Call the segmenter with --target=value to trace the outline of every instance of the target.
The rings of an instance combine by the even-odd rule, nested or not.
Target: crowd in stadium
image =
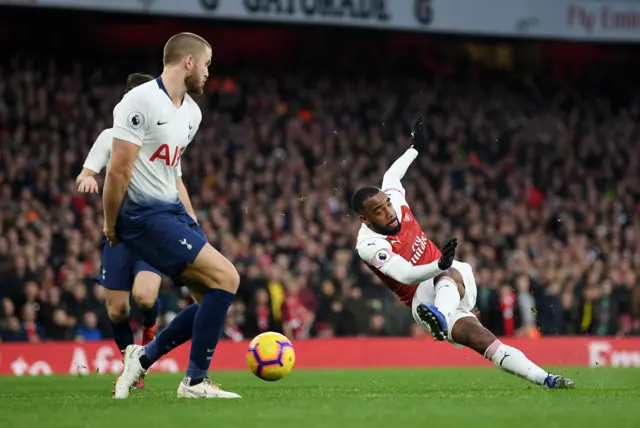
[[[237,300],[228,313],[224,336],[237,341],[267,330],[278,330],[293,338],[348,336],[423,336],[410,313],[359,260],[352,247],[360,224],[347,203],[352,190],[362,185],[379,185],[386,169],[408,146],[411,119],[418,108],[426,112],[431,144],[430,153],[421,154],[403,180],[409,203],[430,239],[438,244],[455,235],[460,241],[457,258],[473,265],[478,285],[478,318],[497,335],[521,336],[583,334],[606,335],[640,334],[640,145],[640,98],[620,98],[569,87],[550,87],[511,82],[510,75],[482,70],[459,75],[430,75],[426,81],[403,75],[385,75],[354,78],[299,71],[272,73],[242,69],[227,76],[213,74],[201,103],[204,122],[182,159],[184,178],[200,221],[211,242],[235,263],[242,278]],[[95,285],[100,268],[103,222],[101,196],[78,194],[73,182],[95,137],[112,122],[112,108],[118,101],[127,73],[151,71],[127,68],[126,61],[108,75],[102,69],[79,63],[68,69],[53,61],[16,57],[0,70],[0,341],[95,340],[111,336],[102,287]],[[190,301],[187,292],[164,281],[160,297],[161,326]],[[134,312],[132,323],[139,324],[140,316]]]

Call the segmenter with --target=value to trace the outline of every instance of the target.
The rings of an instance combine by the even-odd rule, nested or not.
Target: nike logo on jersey
[[[158,125],[160,125],[158,126],[166,124],[169,122],[164,122],[158,121],[157,124]]]

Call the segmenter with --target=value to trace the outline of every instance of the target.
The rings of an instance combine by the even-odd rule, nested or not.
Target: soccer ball
[[[288,338],[279,333],[273,332],[266,332],[257,336],[250,342],[247,354],[247,362],[250,369],[257,377],[267,381],[276,381],[287,375],[292,369],[295,363],[295,353],[292,345]]]

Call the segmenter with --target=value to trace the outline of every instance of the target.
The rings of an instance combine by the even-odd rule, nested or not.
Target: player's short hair
[[[352,208],[357,215],[363,215],[364,209],[364,203],[370,198],[378,194],[381,190],[374,186],[365,186],[358,189],[354,193],[351,198],[351,204]]]
[[[154,80],[154,77],[150,75],[141,73],[133,73],[128,76],[125,86],[124,93],[125,94],[131,90],[136,87],[152,80]]]
[[[211,48],[210,44],[203,38],[193,33],[185,32],[174,35],[170,38],[165,45],[163,53],[163,62],[164,66],[179,63],[184,56],[191,55],[197,58],[203,51],[205,47]]]

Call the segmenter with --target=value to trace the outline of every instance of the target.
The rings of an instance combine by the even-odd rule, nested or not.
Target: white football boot
[[[177,391],[178,398],[217,398],[228,399],[241,398],[241,396],[235,393],[222,390],[219,385],[213,383],[207,378],[198,384],[196,385],[190,385],[191,377],[186,377],[180,384]]]
[[[118,378],[115,385],[114,395],[113,399],[123,399],[128,398],[130,391],[136,384],[140,378],[146,374],[146,370],[142,366],[139,360],[140,356],[144,354],[144,347],[135,344],[127,346],[124,356],[124,367],[122,373]]]

